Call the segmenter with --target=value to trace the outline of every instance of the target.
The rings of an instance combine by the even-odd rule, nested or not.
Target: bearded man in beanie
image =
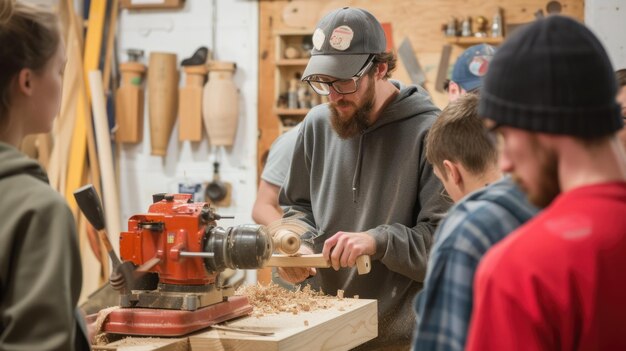
[[[363,349],[408,349],[415,326],[412,300],[421,288],[425,276],[427,259],[437,224],[449,205],[440,195],[443,189],[425,158],[424,141],[427,131],[440,112],[423,88],[414,85],[406,86],[388,79],[397,62],[395,56],[387,51],[384,31],[376,18],[363,9],[345,7],[331,12],[320,21],[314,33],[312,56],[302,76],[317,94],[329,96],[329,103],[314,107],[307,115],[299,129],[289,174],[279,196],[280,206],[287,206],[285,217],[297,217],[314,229],[302,237],[301,254],[320,253],[331,262],[333,269],[294,268],[278,269],[282,278],[292,283],[299,283],[311,274],[317,274],[323,291],[335,295],[340,288],[346,295],[378,300],[379,337],[365,345]],[[360,255],[370,255],[372,260],[371,273],[364,275],[357,274],[355,262]]]
[[[626,220],[626,161],[619,155],[623,152],[616,135],[623,125],[619,107],[615,100],[616,84],[609,59],[598,39],[583,25],[568,17],[550,16],[533,23],[511,36],[495,54],[484,82],[479,110],[487,128],[499,134],[502,141],[501,170],[513,174],[531,202],[545,209],[489,251],[479,266],[475,281],[474,309],[467,350],[626,350],[626,344]]]

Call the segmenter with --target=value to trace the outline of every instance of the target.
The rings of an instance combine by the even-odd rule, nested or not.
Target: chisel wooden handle
[[[113,268],[116,269],[121,263],[113,248],[105,228],[105,218],[100,199],[93,185],[92,184],[88,184],[74,191],[74,196],[78,206],[92,226],[97,230],[101,240],[104,244],[109,255],[112,261]]]
[[[296,256],[291,256],[279,254],[273,254],[264,266],[271,267],[301,267],[324,268],[331,268],[331,263],[324,258],[322,254],[315,254]],[[371,258],[367,255],[361,255],[356,259],[357,270],[359,274],[366,274],[370,272],[371,268]]]

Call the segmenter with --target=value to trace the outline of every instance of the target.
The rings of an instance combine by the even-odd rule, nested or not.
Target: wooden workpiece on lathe
[[[285,254],[290,255],[297,253],[300,247],[301,243],[300,236],[296,233],[289,230],[279,229],[274,233],[273,238],[274,249]]]

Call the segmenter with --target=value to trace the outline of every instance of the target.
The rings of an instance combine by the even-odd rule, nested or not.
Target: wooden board
[[[188,351],[189,349],[188,338],[170,338],[140,337],[128,337],[102,346],[92,345],[92,351]]]
[[[229,327],[272,331],[275,335],[267,336],[260,336],[220,330],[212,330],[189,336],[191,351],[210,350],[278,350],[282,351],[295,350],[348,350],[376,337],[378,333],[377,306],[377,300],[355,299],[334,300],[331,308],[295,314],[285,312],[278,314],[245,317],[228,323]]]

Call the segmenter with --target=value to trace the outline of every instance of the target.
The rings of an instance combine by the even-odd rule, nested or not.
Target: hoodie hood
[[[14,147],[8,144],[0,142],[0,179],[9,177],[20,174],[28,174],[48,184],[48,178],[45,172],[37,161],[34,160],[27,157]]]
[[[383,126],[410,118],[416,117],[425,113],[433,112],[437,113],[441,111],[433,104],[430,96],[423,87],[415,85],[407,86],[396,80],[389,80],[400,92],[392,102],[382,111],[380,116],[375,123],[362,132],[365,134],[371,132]]]
[[[372,133],[378,129],[393,123],[399,122],[425,114],[437,113],[440,111],[433,103],[428,93],[422,87],[415,85],[405,86],[399,81],[391,80],[389,81],[401,91],[396,97],[381,113],[380,117],[360,135],[356,168],[354,172],[352,184],[352,196],[353,202],[357,202],[361,172],[363,153],[363,143],[367,134]]]

